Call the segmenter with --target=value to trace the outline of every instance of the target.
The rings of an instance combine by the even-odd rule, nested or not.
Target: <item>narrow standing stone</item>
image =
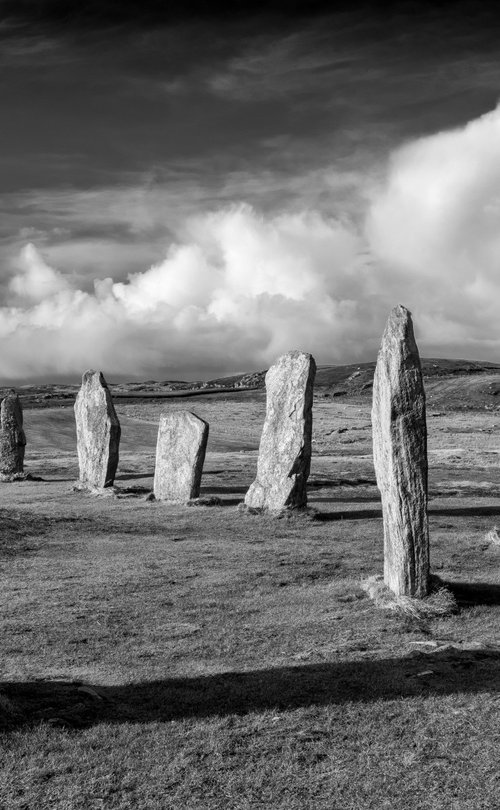
[[[76,399],[74,408],[76,421],[77,445],[80,474],[80,484],[90,489],[100,489],[113,486],[119,457],[119,446],[121,429],[107,384],[101,372],[89,370],[82,376],[82,385]]]
[[[23,428],[23,416],[22,407],[17,394],[12,388],[2,401],[0,411],[0,474],[6,478],[11,476],[22,475],[23,469],[26,440]]]
[[[186,502],[199,496],[202,473],[208,439],[209,427],[208,423],[190,411],[173,411],[161,414],[158,433],[154,482],[154,494],[156,499],[174,502]]]
[[[311,354],[293,351],[280,357],[265,375],[267,396],[266,416],[260,443],[256,478],[245,495],[245,503],[248,507],[276,511],[286,508],[298,508],[307,506],[306,484],[310,469],[311,448],[313,390],[316,365]]]
[[[372,417],[374,466],[382,500],[384,528],[384,581],[395,594],[421,598],[429,593],[429,550],[427,504],[427,437],[424,389],[419,355],[414,336],[411,313],[400,304],[391,311],[383,336],[374,378]]]

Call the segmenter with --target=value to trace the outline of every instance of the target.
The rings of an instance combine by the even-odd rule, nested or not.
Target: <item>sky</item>
[[[228,3],[130,1],[0,0],[0,383],[75,380],[89,367],[101,369],[109,379],[203,379],[268,367],[281,353],[294,349],[312,352],[320,365],[375,360],[388,311],[399,302],[411,309],[421,356],[500,361],[500,47],[500,15],[476,3],[378,3],[236,2]]]

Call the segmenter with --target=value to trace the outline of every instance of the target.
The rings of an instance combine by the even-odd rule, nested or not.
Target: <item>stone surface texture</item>
[[[310,469],[311,455],[312,415],[313,392],[316,364],[311,354],[293,351],[280,357],[266,374],[266,389],[267,395],[266,416],[260,443],[256,478],[245,495],[245,505],[250,508],[277,511],[287,508],[301,508],[307,505],[306,485]]]
[[[400,304],[391,311],[383,336],[374,378],[372,415],[374,464],[378,486],[381,492],[384,528],[384,581],[395,594],[419,598],[426,596],[429,591],[429,549],[427,503],[427,438],[425,396],[418,350],[414,336],[411,313]]]
[[[23,428],[23,416],[22,407],[18,396],[15,391],[11,389],[2,401],[0,409],[0,473],[4,476],[18,475],[23,473],[24,459],[26,440]]]
[[[201,480],[209,430],[209,424],[190,411],[175,411],[161,414],[158,433],[154,482],[154,495],[156,499],[174,502],[186,502],[199,496]]]
[[[119,447],[121,428],[107,384],[102,373],[98,371],[89,370],[82,376],[82,385],[76,399],[74,408],[76,421],[77,445],[80,474],[80,484],[90,489],[102,489],[113,485],[119,458]]]

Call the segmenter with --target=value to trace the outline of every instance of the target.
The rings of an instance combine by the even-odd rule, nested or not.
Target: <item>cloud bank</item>
[[[395,274],[407,284],[406,298],[418,313],[425,345],[471,356],[498,359],[500,343],[496,302],[500,289],[500,105],[495,110],[469,123],[465,127],[418,140],[399,150],[391,159],[385,186],[373,201],[367,217],[366,232],[372,252],[390,280]]]
[[[0,310],[0,375],[8,380],[77,375],[92,365],[113,377],[207,377],[268,366],[280,353],[295,348],[311,351],[320,363],[351,362],[374,357],[389,308],[401,302],[413,311],[421,352],[429,356],[440,354],[497,360],[500,353],[500,334],[496,305],[500,291],[500,107],[463,127],[416,140],[393,153],[383,183],[372,192],[364,216],[354,225],[313,210],[262,214],[246,203],[191,217],[183,224],[183,240],[171,244],[163,260],[144,271],[130,274],[127,280],[95,279],[93,291],[79,288],[71,267],[52,267],[33,243],[23,247],[7,283],[7,303]]]

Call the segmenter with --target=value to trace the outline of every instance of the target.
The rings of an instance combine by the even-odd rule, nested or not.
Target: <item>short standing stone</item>
[[[276,511],[286,508],[298,508],[307,506],[306,484],[310,469],[311,447],[313,390],[316,367],[313,357],[307,353],[292,351],[280,357],[266,374],[266,385],[267,397],[266,416],[260,443],[256,478],[245,495],[245,505],[251,508]]]
[[[113,485],[119,458],[119,446],[121,431],[120,425],[107,384],[101,372],[89,370],[82,376],[82,385],[76,399],[74,408],[75,412],[80,479],[80,484],[91,489],[101,489]]]
[[[415,340],[410,312],[401,305],[391,311],[383,336],[374,378],[372,417],[374,466],[382,500],[384,528],[384,581],[395,594],[421,598],[429,593],[429,550],[427,504],[427,437],[424,389],[419,354]]]
[[[23,416],[22,407],[18,396],[14,390],[10,390],[2,401],[0,411],[0,475],[5,476],[14,476],[23,474],[23,469],[26,440],[23,428]]]
[[[186,502],[199,496],[201,479],[207,444],[209,428],[208,423],[190,411],[174,411],[161,414],[158,434],[154,483],[154,494],[156,499],[174,502]]]

